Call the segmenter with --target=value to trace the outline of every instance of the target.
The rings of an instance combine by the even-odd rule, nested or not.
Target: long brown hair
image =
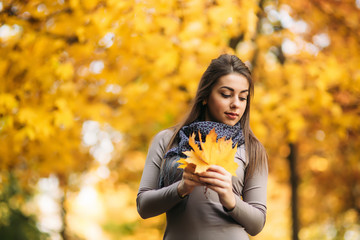
[[[243,130],[243,134],[245,139],[245,147],[247,158],[249,162],[246,172],[246,178],[251,177],[256,170],[267,170],[267,155],[264,147],[255,136],[250,128],[249,122],[250,116],[250,104],[254,91],[254,86],[250,71],[246,65],[235,55],[224,54],[215,59],[213,59],[201,78],[196,94],[189,112],[183,121],[175,127],[175,131],[168,146],[167,151],[177,140],[178,134],[181,128],[197,120],[203,121],[205,118],[206,105],[203,105],[203,100],[207,101],[213,87],[221,77],[232,73],[237,73],[243,75],[248,80],[249,86],[249,97],[247,97],[247,103],[245,111],[240,121],[240,124]]]

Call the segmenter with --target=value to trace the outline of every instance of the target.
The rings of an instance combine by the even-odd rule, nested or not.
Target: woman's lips
[[[238,117],[238,114],[237,113],[225,112],[226,115],[229,119],[234,120]]]

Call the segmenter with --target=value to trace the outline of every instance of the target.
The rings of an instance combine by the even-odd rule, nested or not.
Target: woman
[[[164,239],[175,240],[210,239],[249,239],[247,234],[256,235],[261,231],[265,223],[266,213],[267,159],[265,150],[260,142],[256,138],[249,127],[250,97],[253,93],[253,84],[250,71],[240,59],[233,55],[224,54],[213,60],[201,78],[193,105],[190,112],[183,123],[173,129],[163,130],[155,136],[149,150],[144,169],[137,198],[137,205],[138,211],[142,218],[149,218],[166,212],[167,222]],[[194,174],[195,168],[191,163],[184,170],[178,169],[177,159],[187,157],[182,153],[191,149],[188,143],[190,134],[200,132],[203,137],[207,134],[214,128],[219,138],[224,137],[233,141],[233,147],[237,144],[238,148],[234,161],[239,165],[235,177],[220,166],[213,165],[204,173]]]

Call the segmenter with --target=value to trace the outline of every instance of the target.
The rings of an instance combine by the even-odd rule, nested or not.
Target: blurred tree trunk
[[[292,240],[298,240],[299,225],[298,208],[298,177],[296,168],[297,164],[297,148],[296,144],[292,143],[289,144],[290,152],[290,153],[288,157],[290,172],[291,197],[291,207],[292,229]]]
[[[66,196],[67,190],[66,192],[66,187],[65,187],[63,195],[60,200],[61,215],[62,224],[62,228],[60,232],[60,234],[62,238],[62,240],[68,240],[67,231],[67,226],[66,215],[67,213],[65,204],[66,200]],[[62,179],[61,176],[60,179]]]
[[[290,202],[291,204],[291,208],[292,236],[292,240],[298,240],[299,227],[298,208],[298,177],[296,168],[297,164],[297,147],[295,143],[289,143],[289,146],[290,152],[288,156],[290,174],[290,178],[289,180],[291,188],[291,198]],[[277,57],[281,65],[285,65],[286,58],[282,50],[281,46],[277,47],[278,52]]]

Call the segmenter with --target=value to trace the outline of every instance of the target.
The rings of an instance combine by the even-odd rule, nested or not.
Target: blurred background
[[[137,213],[135,201],[149,142],[158,131],[176,124],[184,116],[195,93],[199,79],[212,59],[223,53],[236,54],[251,68],[255,82],[255,95],[252,102],[251,127],[268,151],[270,167],[267,222],[263,232],[251,239],[273,240],[360,240],[360,0],[354,0],[53,0],[0,0],[0,240],[42,239],[65,240],[162,239],[165,223],[164,215],[142,221]]]

